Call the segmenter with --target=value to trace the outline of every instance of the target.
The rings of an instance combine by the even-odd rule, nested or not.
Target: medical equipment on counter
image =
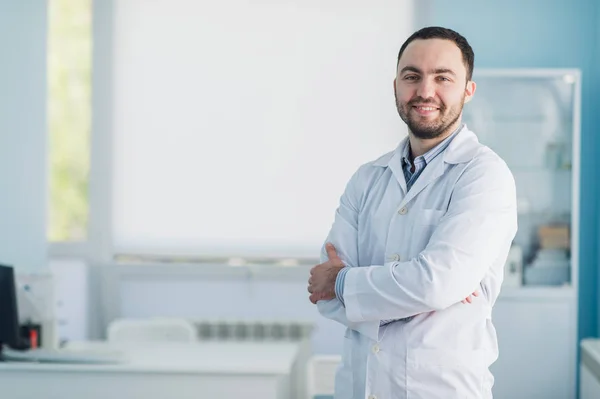
[[[526,285],[562,285],[570,281],[570,260],[566,250],[556,249],[541,249],[537,252],[533,261],[525,270],[524,280]]]
[[[14,269],[10,266],[0,265],[0,355],[4,344],[9,345],[16,348],[20,346],[19,332],[19,326],[16,295],[15,290]]]
[[[52,349],[58,347],[54,289],[55,291],[54,278],[50,273],[15,273],[15,290],[17,301],[17,305],[20,328],[21,344],[29,348],[41,348]]]
[[[539,227],[538,232],[539,248],[532,262],[525,270],[525,284],[530,285],[562,285],[570,282],[570,241],[569,226],[565,224],[547,224]]]
[[[37,348],[37,341],[32,346],[32,339],[23,339],[20,335],[19,312],[17,305],[16,283],[14,269],[10,266],[0,265],[0,358],[5,361],[20,361],[66,363],[120,363],[126,360],[121,353],[102,351],[92,352],[88,351],[66,350],[46,348]],[[39,327],[35,329],[26,330],[29,334],[33,331],[39,331]],[[33,334],[36,340],[38,335]]]

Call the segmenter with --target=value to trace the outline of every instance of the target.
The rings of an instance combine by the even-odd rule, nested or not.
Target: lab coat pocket
[[[416,217],[416,224],[421,225],[427,226],[434,225],[434,226],[438,224],[442,216],[444,215],[445,211],[441,210],[433,209],[421,209]]]
[[[483,391],[484,379],[487,368],[485,364],[485,351],[481,350],[459,349],[454,350],[438,349],[427,349],[417,348],[408,350],[407,357],[407,399],[428,399],[432,398],[457,399],[480,399],[485,396]]]
[[[446,211],[431,209],[421,209],[415,216],[410,242],[410,247],[409,257],[417,256],[420,252],[424,250],[440,220]]]

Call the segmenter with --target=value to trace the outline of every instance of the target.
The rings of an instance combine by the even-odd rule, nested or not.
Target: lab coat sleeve
[[[345,275],[344,300],[348,321],[355,322],[409,317],[421,313],[445,309],[461,301],[475,290],[490,268],[501,257],[506,256],[517,229],[516,194],[514,179],[505,163],[495,156],[488,155],[486,160],[474,160],[465,170],[455,183],[448,209],[436,227],[425,249],[415,258],[407,261],[393,262],[382,265],[353,268]]]
[[[326,240],[321,249],[320,260],[322,263],[328,260],[325,244],[330,241],[336,249],[338,255],[346,266],[354,267],[358,265],[358,216],[362,194],[360,188],[360,168],[351,178],[347,184],[345,190],[340,199],[339,205],[336,211],[334,221]],[[335,298],[331,300],[322,300],[317,302],[317,306],[321,315],[325,317],[336,321],[350,328],[356,327],[356,323],[352,323],[347,319],[345,307],[339,299]]]

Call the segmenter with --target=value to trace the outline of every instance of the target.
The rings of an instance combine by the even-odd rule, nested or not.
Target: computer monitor
[[[3,344],[18,350],[20,346],[19,323],[17,304],[15,280],[13,267],[4,265],[0,265],[0,352]]]

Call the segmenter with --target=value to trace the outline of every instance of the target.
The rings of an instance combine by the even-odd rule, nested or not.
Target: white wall
[[[47,183],[46,169],[47,155],[46,102],[46,34],[47,28],[45,0],[1,0],[0,6],[0,93],[0,263],[15,265],[21,272],[46,269],[46,223]]]

